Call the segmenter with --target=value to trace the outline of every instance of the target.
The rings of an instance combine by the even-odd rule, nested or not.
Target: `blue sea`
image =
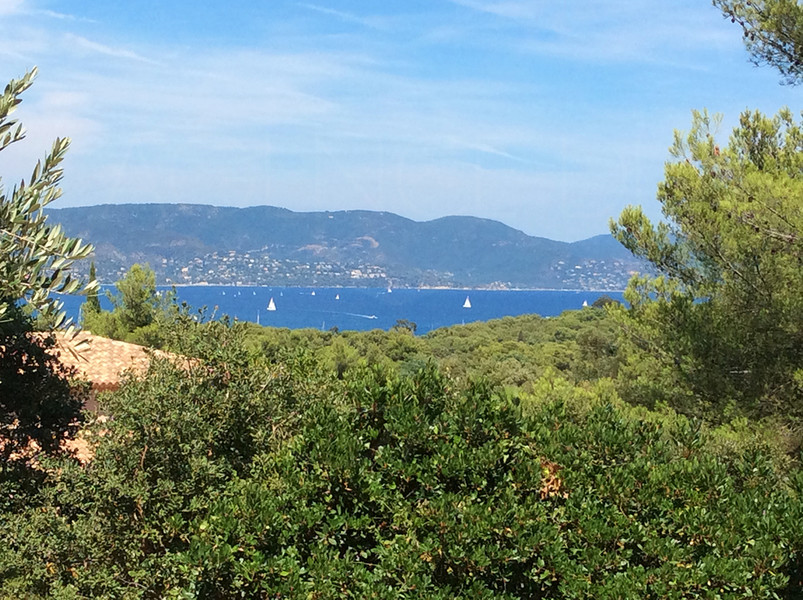
[[[176,287],[178,299],[195,308],[207,307],[207,316],[226,316],[273,327],[353,330],[388,329],[402,319],[416,323],[418,334],[442,327],[532,313],[544,316],[555,316],[566,310],[582,308],[584,302],[589,305],[604,294],[622,302],[622,292],[530,290],[501,291],[491,290],[338,288],[203,286]],[[71,316],[77,319],[83,298],[64,296],[65,307]],[[271,298],[276,306],[274,311],[267,310]],[[108,301],[101,294],[102,305],[109,310]]]

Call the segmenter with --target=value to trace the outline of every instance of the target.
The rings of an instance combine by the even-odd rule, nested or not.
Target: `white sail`
[[[340,298],[339,294],[336,294],[335,299],[335,300],[339,300]]]
[[[313,290],[311,293],[311,296],[315,296],[316,294],[317,293]]]
[[[582,304],[582,307],[588,307],[588,303],[585,299]]]
[[[463,304],[463,308],[471,308],[471,305],[469,297],[467,296],[464,303]]]
[[[271,297],[268,305],[267,308],[268,311],[274,311],[276,310],[276,306],[274,302],[274,299]]]

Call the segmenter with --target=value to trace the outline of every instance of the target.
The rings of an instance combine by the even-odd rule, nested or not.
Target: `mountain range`
[[[420,223],[392,213],[371,211],[297,212],[270,206],[240,208],[187,204],[110,204],[48,210],[50,221],[61,223],[68,235],[94,243],[98,278],[106,284],[117,280],[133,263],[147,263],[156,272],[159,283],[186,284],[403,286],[429,286],[495,288],[594,289],[607,290],[622,289],[633,272],[644,269],[644,265],[608,234],[570,243],[534,237],[496,221],[466,216],[450,216]]]

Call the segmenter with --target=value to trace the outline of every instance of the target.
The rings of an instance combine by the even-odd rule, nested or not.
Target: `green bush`
[[[30,511],[0,516],[0,582],[4,597],[104,598],[691,598],[798,597],[801,593],[801,471],[755,433],[739,425],[716,431],[669,411],[657,413],[623,404],[608,380],[580,387],[551,372],[533,384],[531,394],[502,393],[480,380],[460,386],[429,364],[409,378],[382,368],[350,368],[341,379],[323,373],[307,353],[273,363],[246,350],[241,339],[245,326],[212,323],[186,330],[181,343],[193,360],[181,366],[159,360],[144,379],[133,378],[107,402],[114,419],[102,426],[95,460],[87,467],[55,459]]]

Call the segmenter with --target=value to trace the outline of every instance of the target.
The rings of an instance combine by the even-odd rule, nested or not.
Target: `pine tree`
[[[795,0],[713,0],[713,5],[720,9],[725,17],[742,27],[744,41],[754,63],[758,65],[766,64],[774,67],[781,73],[784,83],[799,84],[803,76],[803,7]]]
[[[88,312],[99,313],[101,309],[98,291],[96,288],[88,292],[86,301],[83,308],[84,313]],[[96,268],[93,260],[90,265],[89,274],[89,281],[96,281]]]
[[[751,413],[785,412],[803,416],[803,407],[798,400],[803,388],[803,212],[800,208],[803,184],[799,176],[803,161],[803,123],[796,123],[790,111],[784,109],[771,119],[757,112],[744,112],[726,147],[720,149],[712,135],[717,121],[705,112],[695,113],[692,128],[686,137],[676,132],[672,161],[668,162],[658,195],[666,221],[654,226],[638,207],[628,207],[612,227],[613,234],[634,253],[650,261],[660,274],[657,278],[641,277],[632,280],[625,296],[631,306],[623,320],[635,348],[648,352],[662,368],[645,370],[644,377],[679,398],[702,400],[719,407],[732,403]],[[654,377],[662,371],[667,378]]]

